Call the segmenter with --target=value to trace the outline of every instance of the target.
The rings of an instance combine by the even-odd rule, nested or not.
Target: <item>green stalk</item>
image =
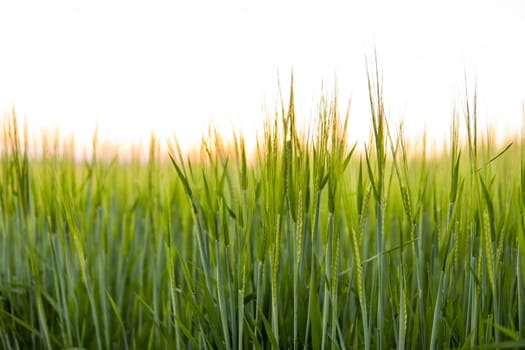
[[[310,326],[312,322],[316,324],[319,322],[316,310],[313,309],[318,306],[317,304],[315,294],[315,280],[317,268],[315,264],[318,254],[317,250],[319,245],[315,243],[320,242],[320,231],[319,227],[321,198],[321,192],[319,189],[316,196],[314,218],[314,226],[310,238],[311,247],[310,266],[310,279],[308,287],[309,292],[308,299],[307,317],[304,343],[308,345],[308,336],[310,332]],[[316,334],[316,330],[312,329],[312,346],[319,348],[321,345]]]
[[[432,327],[431,337],[429,347],[430,350],[435,350],[438,339],[439,326],[441,313],[441,306],[443,281],[444,275],[443,271],[440,271],[439,278],[438,287],[437,291],[435,304],[433,316]]]
[[[520,335],[523,339],[525,336],[525,285],[523,279],[523,272],[521,266],[522,253],[518,250],[517,254],[516,265],[517,291],[518,290],[517,296],[518,300],[518,328],[520,331]]]
[[[219,312],[221,321],[224,340],[224,345],[226,349],[230,350],[231,348],[228,317],[226,309],[226,299],[224,293],[224,288],[225,284],[224,273],[222,266],[222,259],[220,259],[220,250],[219,243],[216,239],[215,244],[215,248],[217,256],[216,278],[217,282],[217,288],[216,286],[218,304],[219,308]]]
[[[381,253],[384,251],[383,234],[383,213],[382,206],[379,202],[376,207],[376,214],[377,218],[376,223],[376,240],[377,254],[381,254],[378,257],[378,291],[377,314],[377,335],[378,347],[381,348],[383,336],[382,335],[384,324],[384,306],[383,302],[384,284],[384,267],[385,269],[384,255]]]

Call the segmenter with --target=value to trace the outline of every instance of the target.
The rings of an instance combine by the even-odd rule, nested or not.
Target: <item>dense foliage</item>
[[[294,112],[292,89],[289,101],[268,120],[253,160],[248,159],[242,136],[236,136],[232,147],[226,147],[215,133],[203,141],[201,158],[188,160],[173,142],[167,159],[158,152],[158,142],[152,137],[149,162],[120,162],[96,158],[79,163],[62,151],[59,143],[46,145],[42,159],[30,159],[14,114],[4,123],[0,178],[0,349],[80,348],[96,349],[270,348],[395,348],[516,347],[525,346],[525,228],[522,214],[525,207],[525,175],[523,141],[499,149],[489,137],[479,137],[474,102],[467,100],[464,109],[455,116],[447,152],[436,159],[426,156],[425,148],[408,150],[401,131],[386,123],[380,86],[371,78],[369,87],[373,126],[371,140],[362,152],[347,139],[348,117],[339,113],[336,97],[322,97],[316,124],[309,132],[299,133]],[[465,143],[460,143],[459,128],[466,130]]]

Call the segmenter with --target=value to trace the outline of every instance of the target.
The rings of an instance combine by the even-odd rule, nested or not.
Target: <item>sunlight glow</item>
[[[176,135],[184,149],[198,143],[210,122],[227,138],[233,128],[245,134],[248,146],[255,145],[255,130],[260,130],[266,111],[272,111],[278,99],[277,80],[287,93],[290,71],[294,72],[298,111],[306,119],[313,115],[322,89],[330,94],[336,84],[344,107],[352,97],[350,137],[364,141],[368,136],[369,107],[367,98],[365,57],[372,59],[376,48],[384,81],[384,93],[391,120],[396,123],[402,117],[410,137],[420,137],[425,127],[431,138],[443,141],[448,131],[454,103],[461,105],[465,83],[477,83],[481,123],[490,122],[499,135],[520,130],[525,92],[525,47],[521,44],[525,30],[525,3],[521,1],[501,1],[497,5],[471,1],[448,1],[433,3],[374,1],[363,5],[356,2],[331,1],[325,2],[267,1],[256,4],[242,1],[202,1],[184,2],[162,1],[52,1],[3,1],[0,6],[0,111],[9,111],[13,106],[27,122],[33,134],[59,127],[61,135],[74,135],[78,145],[89,145],[97,124],[100,138],[125,146],[135,142],[147,145],[152,132],[163,141]]]

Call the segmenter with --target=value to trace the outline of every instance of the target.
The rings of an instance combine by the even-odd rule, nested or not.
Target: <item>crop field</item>
[[[59,140],[47,140],[42,157],[29,157],[27,139],[14,114],[7,114],[1,130],[0,181],[0,349],[367,349],[525,348],[525,228],[523,214],[525,206],[525,143],[518,136],[499,146],[477,123],[476,96],[466,93],[465,102],[454,115],[446,153],[430,158],[424,146],[415,150],[402,135],[402,129],[387,123],[381,87],[375,78],[368,79],[372,128],[370,140],[362,150],[346,136],[354,118],[339,110],[336,96],[321,96],[317,118],[306,131],[300,128],[294,111],[293,86],[289,98],[270,115],[258,139],[254,157],[250,158],[242,135],[236,135],[230,146],[215,133],[203,139],[200,156],[188,158],[172,140],[168,154],[161,154],[159,142],[152,136],[148,160],[123,162],[95,156],[83,161],[76,160]]]

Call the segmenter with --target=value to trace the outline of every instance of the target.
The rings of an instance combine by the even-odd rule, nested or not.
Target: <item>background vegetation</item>
[[[478,132],[475,97],[466,92],[464,107],[455,114],[447,153],[436,159],[428,157],[424,146],[411,158],[400,128],[387,124],[378,74],[368,81],[373,131],[364,151],[358,151],[345,135],[352,122],[338,110],[337,96],[321,96],[317,120],[311,129],[300,133],[294,111],[293,84],[289,99],[270,116],[258,141],[256,159],[249,163],[242,135],[235,135],[233,147],[226,147],[217,133],[203,139],[201,158],[189,160],[174,143],[170,145],[169,162],[162,161],[157,140],[152,136],[148,163],[99,160],[94,139],[94,158],[78,163],[58,139],[43,143],[42,159],[29,159],[27,141],[12,112],[4,123],[0,178],[0,349],[80,348],[97,349],[270,348],[379,348],[525,348],[525,227],[523,217],[525,205],[525,143],[518,139],[499,149],[490,136]],[[465,143],[459,139],[460,127],[467,131]]]

